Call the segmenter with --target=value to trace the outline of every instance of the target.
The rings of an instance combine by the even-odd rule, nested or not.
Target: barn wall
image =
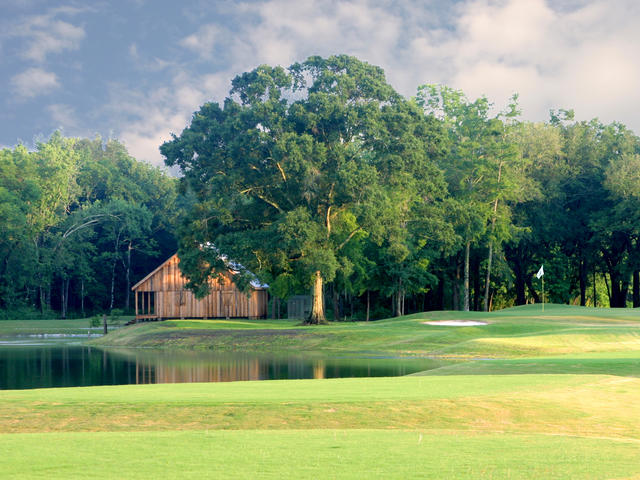
[[[267,290],[251,290],[249,297],[239,290],[227,275],[210,281],[210,294],[202,299],[197,299],[193,293],[185,288],[186,282],[179,269],[179,259],[175,254],[157,271],[135,288],[137,292],[155,292],[155,316],[162,318],[222,318],[226,317],[257,318],[267,316]]]

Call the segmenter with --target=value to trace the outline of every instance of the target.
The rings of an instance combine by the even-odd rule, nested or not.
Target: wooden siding
[[[171,258],[133,287],[136,300],[136,318],[222,318],[231,317],[242,318],[258,318],[265,317],[267,313],[267,292],[263,289],[252,289],[248,295],[239,290],[231,280],[230,274],[225,274],[220,278],[210,280],[210,295],[198,300],[193,293],[185,288],[187,281],[182,275],[179,269],[179,258],[174,254]],[[153,304],[153,310],[148,306]]]

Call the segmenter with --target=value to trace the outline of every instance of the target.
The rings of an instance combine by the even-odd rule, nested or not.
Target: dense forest
[[[118,309],[127,310],[133,307],[130,292],[133,282],[174,252],[177,246],[174,234],[176,216],[182,202],[177,193],[177,180],[168,176],[159,169],[133,159],[118,141],[108,141],[64,138],[56,132],[46,143],[39,143],[33,152],[22,146],[0,151],[0,297],[0,314],[4,317],[20,317],[86,315]]]
[[[223,267],[221,253],[237,261],[269,285],[274,315],[290,295],[313,292],[313,323],[329,319],[374,319],[432,309],[486,310],[542,301],[541,281],[534,275],[544,264],[545,298],[549,302],[618,307],[640,307],[640,139],[622,124],[574,120],[572,110],[553,111],[545,124],[522,121],[515,95],[505,110],[498,113],[486,97],[470,100],[461,92],[443,86],[422,85],[412,99],[401,96],[386,81],[383,70],[348,56],[326,58],[314,57],[286,68],[263,66],[235,78],[225,102],[203,104],[183,133],[160,147],[168,166],[181,169],[180,180],[130,157],[119,142],[62,138],[58,133],[31,152],[22,146],[0,151],[0,311],[13,316],[19,311],[62,316],[131,308],[130,286],[177,249],[194,291],[205,294],[208,279]]]

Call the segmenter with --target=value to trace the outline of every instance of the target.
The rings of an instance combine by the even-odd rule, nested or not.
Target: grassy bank
[[[78,319],[14,320],[0,320],[0,337],[5,336],[34,335],[44,335],[85,334],[89,331],[97,333],[102,333],[103,329],[101,325],[97,327],[91,327],[91,318],[82,318]],[[109,329],[118,328],[134,317],[128,316],[119,317],[117,324],[112,323],[110,317],[107,317]]]
[[[503,358],[608,352],[627,352],[640,351],[640,313],[634,310],[599,309],[553,305],[547,305],[543,314],[540,305],[531,305],[491,313],[469,312],[430,312],[374,322],[334,323],[324,326],[300,326],[299,322],[264,320],[175,320],[131,326],[94,341],[94,345],[129,347],[133,346],[167,348],[262,351],[295,350],[337,352],[385,352],[404,355],[423,355],[461,357],[499,357]],[[487,326],[447,327],[423,323],[444,320],[470,320],[487,322]]]
[[[636,400],[640,394],[640,379],[609,376],[550,375],[480,376],[414,377],[131,386],[33,390],[0,392],[0,432],[0,441],[2,478],[80,478],[90,471],[93,478],[148,478],[152,476],[190,478],[219,476],[245,478],[633,478],[640,475],[640,407]]]

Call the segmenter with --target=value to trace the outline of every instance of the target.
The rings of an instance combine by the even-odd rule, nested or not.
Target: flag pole
[[[542,264],[539,270],[535,275],[537,278],[542,280],[542,312],[544,312],[544,305],[545,301],[544,290],[544,269]]]

